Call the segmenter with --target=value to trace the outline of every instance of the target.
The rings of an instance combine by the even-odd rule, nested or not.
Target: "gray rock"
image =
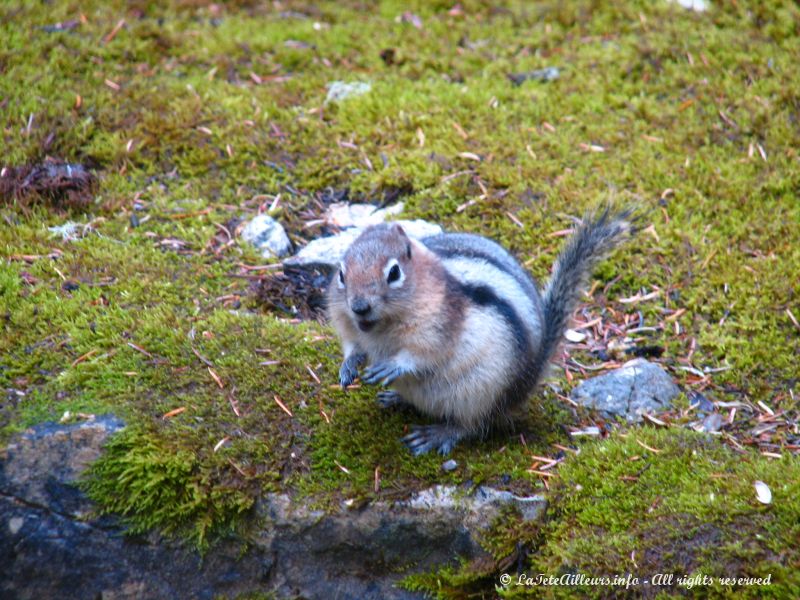
[[[265,258],[283,257],[291,253],[292,247],[290,239],[281,225],[271,217],[265,214],[259,214],[244,226],[240,234],[243,240],[255,246]]]
[[[143,598],[197,598],[210,600],[221,595],[229,597],[258,589],[268,578],[273,562],[271,554],[261,549],[242,557],[242,541],[226,541],[202,558],[194,551],[173,540],[161,539],[156,533],[145,537],[129,537],[115,519],[94,517],[92,504],[75,485],[84,469],[98,457],[108,436],[122,428],[123,423],[111,415],[71,425],[43,424],[16,436],[6,448],[0,451],[0,597],[9,599],[72,598],[132,599]]]
[[[454,486],[438,485],[432,488],[416,493],[410,500],[398,503],[398,505],[429,512],[436,515],[453,514],[462,514],[467,525],[476,530],[484,529],[498,513],[501,508],[507,505],[515,505],[526,520],[535,520],[541,517],[547,505],[547,501],[541,496],[520,497],[508,492],[480,485],[473,494],[464,494],[462,490]]]
[[[481,531],[499,515],[502,508],[510,504],[518,507],[525,519],[540,519],[547,503],[541,496],[519,497],[507,492],[481,486],[472,494],[453,486],[436,486],[418,493],[408,500],[392,503],[376,502],[361,510],[343,511],[330,515],[295,504],[287,495],[271,495],[263,500],[257,511],[267,525],[257,545],[272,548],[275,559],[271,587],[281,598],[299,590],[305,598],[413,598],[418,596],[397,589],[393,586],[405,574],[422,571],[451,562],[456,557],[468,559],[487,556],[477,540]]]
[[[628,362],[620,368],[609,373],[584,381],[575,388],[570,395],[573,400],[583,406],[597,410],[606,418],[623,417],[629,422],[638,422],[642,420],[642,414],[660,412],[670,407],[672,400],[680,394],[680,390],[667,373],[658,365],[639,358]]]
[[[234,597],[251,592],[272,592],[278,597],[362,599],[414,599],[422,596],[396,588],[397,581],[409,573],[426,571],[460,557],[467,560],[486,555],[477,540],[480,531],[496,517],[503,506],[515,504],[527,519],[540,519],[547,503],[539,496],[525,498],[484,486],[471,494],[452,486],[438,486],[400,502],[376,502],[359,509],[342,508],[332,514],[310,509],[285,494],[269,494],[258,500],[245,534],[247,539],[229,538],[218,543],[203,557],[175,540],[162,538],[155,533],[142,537],[129,537],[115,519],[94,517],[91,502],[74,485],[87,465],[98,457],[106,437],[124,426],[115,417],[104,417],[73,425],[44,424],[17,436],[0,455],[0,598],[200,598]]]
[[[457,461],[456,461],[452,459],[445,461],[442,465],[442,469],[447,472],[449,472],[455,470],[458,466],[458,465]]]
[[[0,493],[30,505],[45,506],[50,510],[72,518],[81,518],[90,511],[91,505],[74,485],[80,475],[100,454],[102,445],[108,436],[124,427],[123,422],[111,415],[67,425],[48,423],[29,430],[17,437],[4,449],[0,450]]]
[[[363,231],[364,227],[350,227],[335,235],[314,240],[301,249],[298,253],[283,262],[286,267],[293,268],[313,268],[327,270],[333,270],[337,268],[346,250]],[[395,222],[401,225],[410,237],[418,239],[443,232],[441,227],[423,220],[399,220]]]
[[[299,591],[303,598],[419,598],[423,596],[399,590],[395,586],[398,580],[411,572],[423,571],[450,562],[456,557],[473,558],[486,555],[475,539],[475,514],[467,509],[460,510],[411,502],[390,504],[378,502],[359,510],[345,510],[332,514],[312,511],[294,502],[286,495],[270,495],[261,502],[257,510],[266,524],[256,546],[271,549],[275,561],[268,586],[280,597],[292,597]]]
[[[707,415],[699,425],[694,427],[698,431],[709,433],[715,433],[719,431],[723,424],[723,420],[720,414],[715,412]]]
[[[363,82],[352,82],[334,81],[327,84],[328,92],[325,100],[325,104],[333,102],[340,102],[349,98],[365,94],[371,90],[371,84]]]
[[[560,76],[560,69],[557,67],[547,67],[545,68],[521,73],[511,74],[507,77],[516,85],[520,85],[526,81],[531,81],[548,82],[557,80]]]
[[[498,490],[484,486],[480,486],[475,495],[476,502],[480,503],[485,511],[489,509],[493,512],[509,504],[515,506],[520,512],[524,521],[535,521],[542,518],[547,507],[547,501],[542,495],[526,496],[518,496],[507,491]]]

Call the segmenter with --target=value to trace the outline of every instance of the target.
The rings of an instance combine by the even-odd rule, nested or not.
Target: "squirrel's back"
[[[495,410],[502,411],[510,405],[514,405],[525,399],[536,382],[536,376],[531,371],[541,353],[544,312],[544,305],[535,281],[511,254],[494,241],[478,235],[459,233],[445,233],[423,239],[425,246],[435,253],[447,271],[458,282],[457,291],[465,296],[478,313],[500,318],[513,336],[507,340],[502,350],[514,358],[508,362],[512,365]],[[497,336],[501,331],[489,331],[480,335]]]

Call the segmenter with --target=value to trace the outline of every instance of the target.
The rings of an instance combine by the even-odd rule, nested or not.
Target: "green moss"
[[[562,467],[554,494],[554,509],[544,536],[546,541],[532,560],[531,571],[552,574],[575,572],[600,575],[633,573],[643,579],[659,572],[680,575],[704,574],[713,577],[772,577],[772,584],[766,588],[739,586],[731,589],[718,585],[700,591],[702,595],[734,597],[792,597],[800,588],[796,568],[800,558],[790,540],[797,538],[800,509],[797,499],[799,463],[795,458],[769,461],[752,454],[738,455],[719,445],[716,440],[687,432],[634,430],[628,436],[582,447],[581,456]],[[761,505],[756,499],[754,481],[763,481],[771,488],[773,499],[770,505]],[[614,593],[610,590],[574,588],[553,592],[565,596],[576,591],[600,597]],[[658,450],[658,455],[646,450],[638,441]],[[677,591],[677,586],[663,591]]]
[[[626,588],[612,585],[524,585],[516,572],[521,543],[531,552],[521,571],[526,577],[579,575],[625,579],[629,574],[640,581],[625,593],[672,595],[688,589],[677,580],[705,575],[715,582],[693,588],[692,593],[701,597],[794,597],[800,588],[797,572],[800,556],[793,541],[800,531],[800,504],[797,499],[800,464],[796,458],[768,461],[755,454],[736,454],[712,438],[682,430],[636,429],[605,441],[583,444],[579,455],[569,458],[560,468],[549,497],[550,503],[545,524],[526,524],[506,514],[493,527],[484,543],[496,562],[448,568],[434,574],[410,577],[406,582],[409,588],[428,591],[441,598],[461,598],[469,592],[479,597],[491,597],[496,585],[502,597],[584,597],[599,598],[618,597]],[[769,586],[725,585],[719,578],[767,578],[771,579]],[[756,501],[755,481],[764,481],[772,491],[772,503],[766,506]],[[649,583],[657,573],[675,574],[671,585]],[[512,575],[512,584],[501,587],[499,577],[503,572]]]
[[[213,537],[232,530],[236,519],[252,506],[253,497],[235,485],[224,486],[224,479],[233,479],[223,471],[234,471],[223,459],[213,461],[205,460],[178,445],[172,444],[163,436],[155,437],[151,433],[128,427],[109,442],[102,460],[94,464],[88,473],[90,478],[85,486],[89,496],[100,503],[103,513],[120,514],[132,533],[143,533],[155,527],[169,534],[184,534],[203,550]]]

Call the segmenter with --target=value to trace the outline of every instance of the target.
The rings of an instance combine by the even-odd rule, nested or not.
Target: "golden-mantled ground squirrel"
[[[417,456],[434,449],[446,455],[460,439],[487,431],[490,425],[529,396],[556,351],[583,286],[594,264],[632,231],[628,212],[611,215],[607,209],[598,218],[586,218],[573,234],[556,263],[547,288],[541,294],[529,273],[499,244],[475,234],[446,233],[418,240],[410,239],[398,224],[385,224],[368,227],[348,249],[329,289],[329,316],[342,341],[344,359],[339,372],[340,384],[346,388],[358,375],[358,367],[369,361],[361,381],[393,386],[394,390],[379,392],[378,399],[384,408],[406,402],[424,413],[442,420],[441,424],[416,427],[402,440]]]

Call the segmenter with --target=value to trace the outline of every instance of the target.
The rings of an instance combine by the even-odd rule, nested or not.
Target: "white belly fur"
[[[469,429],[476,429],[485,424],[488,416],[495,410],[514,371],[516,349],[513,334],[507,322],[496,312],[478,307],[470,307],[466,312],[464,325],[459,339],[453,341],[458,350],[451,360],[441,365],[432,373],[418,377],[408,376],[399,378],[394,385],[395,389],[410,403],[426,414],[455,423]]]

